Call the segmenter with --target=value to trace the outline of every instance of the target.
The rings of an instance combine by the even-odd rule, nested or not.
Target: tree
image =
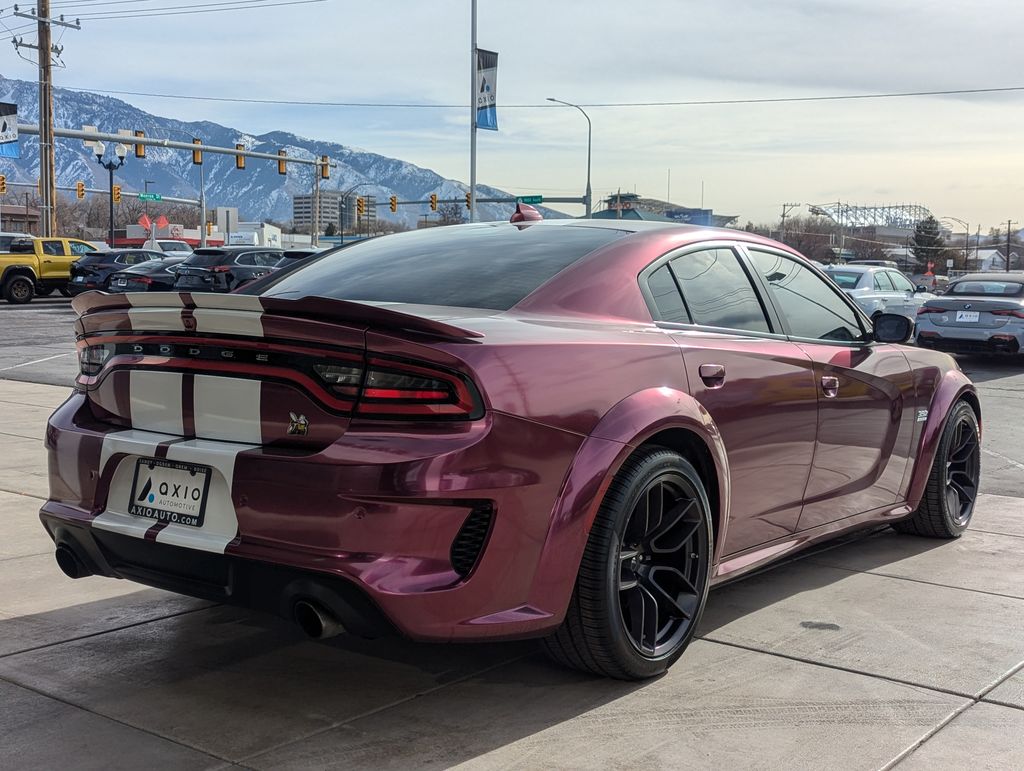
[[[326,226],[324,231],[324,235],[328,237],[335,236],[338,230],[335,222],[329,222]]]
[[[438,211],[440,221],[442,225],[449,225],[460,224],[464,222],[462,207],[456,202],[439,204]]]
[[[946,258],[954,256],[945,245],[945,241],[941,234],[941,228],[938,222],[932,215],[917,223],[911,242],[910,250],[914,257],[918,267],[927,270],[930,262],[942,273],[945,269]]]
[[[787,217],[784,242],[809,258],[824,263],[830,263],[835,261],[835,253],[833,249],[833,238],[836,227],[835,223],[827,217],[814,215],[803,217]],[[779,226],[775,226],[775,233],[779,231]]]

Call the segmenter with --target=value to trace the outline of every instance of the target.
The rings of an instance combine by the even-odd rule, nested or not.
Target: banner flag
[[[151,229],[152,223],[149,217],[144,213],[138,220],[138,224],[147,231]]]
[[[0,157],[20,158],[17,124],[17,104],[0,102]]]
[[[498,131],[496,113],[496,71],[498,53],[477,48],[477,103],[476,124],[478,128]]]

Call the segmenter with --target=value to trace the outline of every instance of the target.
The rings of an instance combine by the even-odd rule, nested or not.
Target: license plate
[[[956,317],[956,322],[978,322],[980,313],[976,311],[958,311]]]
[[[154,458],[137,459],[128,512],[134,516],[146,517],[159,522],[196,527],[202,527],[209,487],[211,471],[209,467]]]
[[[119,286],[123,287],[127,285],[127,279],[121,278],[117,280],[117,286]]]
[[[72,280],[73,283],[80,283],[85,281],[85,277],[83,276],[75,276]]]

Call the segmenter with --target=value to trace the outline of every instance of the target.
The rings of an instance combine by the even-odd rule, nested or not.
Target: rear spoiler
[[[92,314],[118,310],[147,309],[178,310],[209,309],[349,323],[375,328],[391,329],[457,340],[477,339],[484,337],[482,333],[424,317],[365,303],[317,297],[310,297],[293,300],[262,296],[208,293],[166,292],[109,294],[104,292],[88,292],[77,295],[72,301],[72,307],[80,319]]]

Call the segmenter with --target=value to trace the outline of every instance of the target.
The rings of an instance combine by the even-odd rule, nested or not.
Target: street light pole
[[[585,198],[585,218],[591,218],[592,212],[591,166],[592,150],[592,124],[588,114],[578,105],[554,98],[548,97],[547,100],[553,102],[578,109],[586,119],[588,124],[587,157],[587,172]]]
[[[348,212],[348,196],[359,187],[368,184],[364,182],[365,183],[358,183],[348,188],[341,195],[341,205],[343,208],[343,213],[340,219],[340,244],[344,243],[345,220]]]
[[[93,146],[97,162],[108,171],[109,177],[109,235],[108,242],[110,247],[114,248],[114,171],[124,164],[128,149],[124,144],[119,143],[114,147],[115,160],[103,161],[107,146],[101,141],[96,141]]]

